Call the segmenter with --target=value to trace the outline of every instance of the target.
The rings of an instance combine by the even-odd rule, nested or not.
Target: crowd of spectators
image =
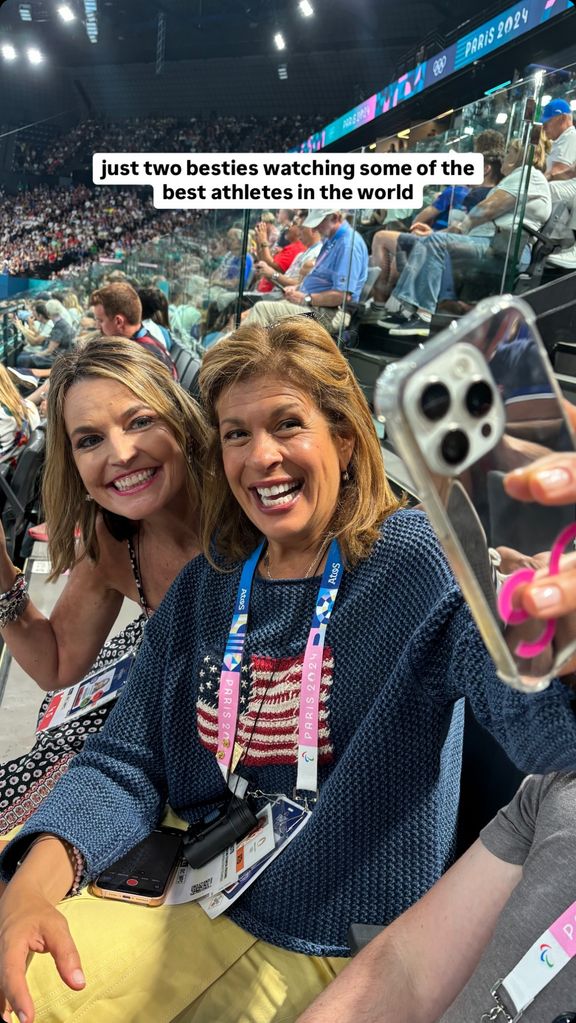
[[[16,170],[34,174],[63,174],[79,167],[86,168],[86,155],[97,151],[141,152],[284,152],[318,129],[325,119],[319,116],[307,117],[295,114],[288,116],[277,116],[266,119],[248,115],[242,118],[221,116],[205,119],[191,118],[183,121],[171,117],[141,118],[112,122],[96,119],[84,121],[65,133],[57,134],[43,143],[25,137],[18,141],[15,148],[14,165]]]
[[[0,191],[0,273],[21,276],[53,277],[60,274],[67,276],[97,260],[121,259],[136,247],[181,227],[197,226],[205,217],[196,211],[157,211],[148,190],[96,187],[89,185],[56,185],[40,181],[15,198]],[[75,170],[86,171],[87,154],[100,150],[142,152],[284,151],[317,126],[318,118],[306,119],[295,115],[290,117],[280,116],[265,120],[250,116],[243,119],[224,117],[183,121],[168,117],[135,119],[115,123],[93,120],[84,121],[66,133],[39,140],[22,138],[16,145],[14,164],[16,171],[45,177],[73,175]]]
[[[77,269],[99,259],[121,259],[134,248],[160,235],[168,234],[177,228],[193,225],[203,218],[197,211],[159,211],[154,208],[151,195],[143,190],[100,187],[94,188],[84,185],[68,188],[39,185],[14,197],[0,191],[0,272],[9,275],[49,277],[71,266]]]

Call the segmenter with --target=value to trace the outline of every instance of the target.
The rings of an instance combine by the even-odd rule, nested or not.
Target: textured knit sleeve
[[[553,770],[576,770],[576,719],[572,693],[557,679],[542,693],[524,694],[514,690],[500,680],[467,606],[446,563],[443,552],[430,526],[420,525],[420,543],[417,568],[410,571],[412,593],[418,589],[423,612],[421,624],[410,645],[410,656],[416,684],[426,678],[426,697],[435,702],[450,703],[467,696],[475,717],[500,743],[517,766],[526,773],[546,773]]]
[[[10,844],[0,860],[0,868],[5,879],[10,878],[33,835],[46,832],[64,838],[78,848],[85,858],[87,879],[91,879],[144,838],[158,823],[166,801],[166,780],[161,736],[162,696],[169,659],[168,640],[175,603],[174,591],[176,583],[146,628],[143,643],[125,687],[103,730],[88,739],[82,752],[73,759],[67,772]]]

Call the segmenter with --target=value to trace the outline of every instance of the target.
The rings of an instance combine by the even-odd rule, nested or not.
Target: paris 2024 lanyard
[[[343,564],[338,542],[335,538],[330,544],[325,568],[321,580],[304,655],[299,702],[298,763],[294,799],[302,792],[305,802],[310,796],[315,799],[318,789],[318,747],[319,711],[325,634],[343,575]],[[236,597],[234,612],[225,650],[219,685],[218,702],[218,743],[216,756],[223,775],[229,786],[234,782],[234,792],[240,779],[231,774],[236,763],[235,740],[238,722],[242,663],[244,651],[252,585],[256,569],[264,547],[264,541],[244,564]]]

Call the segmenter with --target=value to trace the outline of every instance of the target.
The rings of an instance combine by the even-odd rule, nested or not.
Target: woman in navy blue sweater
[[[576,724],[569,691],[557,680],[546,693],[526,696],[501,685],[424,514],[402,508],[388,486],[369,410],[346,361],[322,327],[299,316],[266,329],[246,325],[207,353],[202,370],[203,395],[213,432],[204,493],[204,551],[182,571],[149,624],[134,671],[103,732],[88,742],[63,779],[2,855],[3,874],[13,879],[0,903],[0,992],[21,1018],[50,1020],[125,1019],[275,1023],[293,1020],[347,961],[347,927],[353,922],[389,923],[426,891],[447,867],[453,853],[458,796],[464,695],[477,716],[525,771],[575,767]],[[135,845],[161,820],[166,803],[186,822],[196,822],[210,805],[222,805],[231,792],[250,795],[261,806],[280,792],[312,810],[304,828],[221,918],[210,920],[195,904],[151,910],[97,899],[85,893],[54,907]],[[35,957],[25,980],[29,951],[49,952]]]

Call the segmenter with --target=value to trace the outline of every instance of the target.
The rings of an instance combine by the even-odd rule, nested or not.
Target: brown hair
[[[381,450],[368,405],[349,365],[326,330],[315,321],[303,316],[284,318],[270,327],[247,323],[211,347],[205,355],[200,373],[200,388],[210,427],[207,464],[210,468],[204,485],[202,534],[205,552],[213,542],[218,553],[233,561],[244,559],[255,547],[261,536],[232,495],[224,473],[216,407],[220,396],[232,385],[255,378],[274,377],[291,382],[312,398],[335,435],[354,437],[355,445],[348,468],[350,480],[341,486],[340,497],[329,531],[339,539],[344,559],[352,565],[369,554],[383,520],[403,504],[393,494],[385,475]]]
[[[92,292],[89,303],[93,306],[101,304],[104,309],[106,316],[113,317],[117,315],[123,315],[129,324],[140,324],[142,317],[142,305],[136,290],[128,283],[119,282],[106,285]]]
[[[43,502],[50,540],[51,580],[73,566],[77,559],[74,537],[75,525],[80,527],[85,553],[94,560],[98,560],[99,552],[96,530],[97,519],[100,511],[111,534],[118,539],[126,538],[135,528],[130,521],[100,509],[95,501],[86,501],[85,488],[73,458],[72,447],[65,427],[64,414],[66,396],[71,387],[79,381],[101,378],[116,381],[126,387],[156,412],[170,429],[184,455],[187,471],[187,487],[191,508],[199,510],[207,432],[204,420],[197,404],[172,377],[163,363],[134,341],[120,337],[104,337],[98,336],[61,355],[55,362],[51,372],[48,398],[46,459],[43,482]]]

